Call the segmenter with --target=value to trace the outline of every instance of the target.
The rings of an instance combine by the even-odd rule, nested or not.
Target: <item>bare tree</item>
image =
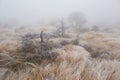
[[[57,26],[57,32],[58,36],[63,37],[65,37],[65,29],[66,31],[65,23],[63,19],[62,18],[59,22],[59,24]]]
[[[92,27],[92,31],[99,31],[99,26],[95,25],[93,26]]]
[[[75,27],[79,27],[79,28],[84,26],[84,25],[87,21],[85,15],[81,12],[75,12],[71,13],[68,17],[68,20],[70,24],[70,26]]]

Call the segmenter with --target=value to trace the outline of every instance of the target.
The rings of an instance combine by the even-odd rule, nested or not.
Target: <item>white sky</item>
[[[118,0],[0,0],[0,21],[6,21],[17,20],[21,22],[22,23],[28,23],[35,22],[37,21],[45,18],[45,19],[53,17],[59,17],[66,16],[70,13],[75,11],[79,11],[84,12],[89,22],[94,22],[94,23],[98,22],[109,23],[120,23],[120,1]]]

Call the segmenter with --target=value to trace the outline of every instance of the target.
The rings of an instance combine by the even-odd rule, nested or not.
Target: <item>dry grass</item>
[[[120,63],[120,62],[116,61],[105,61],[107,60],[98,61],[94,60],[96,61],[91,61],[90,63],[90,60],[86,66],[85,70],[84,71],[81,75],[82,75],[82,80],[119,80],[120,78],[119,73],[120,75],[120,69],[119,71]]]
[[[44,60],[40,66],[35,65],[35,67],[32,67],[32,68],[28,66],[25,67],[28,67],[23,70],[17,70],[19,71],[12,73],[14,72],[10,72],[9,76],[5,79],[8,80],[17,80],[15,79],[19,78],[19,80],[44,80],[48,79],[53,80],[71,80],[75,79],[76,80],[80,79],[80,76],[77,75],[79,75],[83,72],[85,65],[87,61],[88,56],[89,58],[89,53],[85,51],[82,47],[76,46],[68,45],[60,49],[56,49],[51,51],[50,53],[52,54],[53,53],[58,54],[57,58],[55,59],[56,60],[50,63],[45,63],[49,61]]]
[[[18,45],[17,41],[7,40],[3,40],[5,41],[0,42],[0,52],[5,52],[3,51],[11,52],[15,52],[17,49],[19,45]]]
[[[119,50],[120,45],[120,41],[114,38],[110,38],[110,36],[108,35],[103,34],[94,32],[88,32],[90,33],[86,33],[81,36],[81,42],[80,40],[81,43],[80,44],[90,52],[93,57],[103,57],[104,56],[107,60],[108,56],[111,60],[112,59],[120,60],[120,48]]]
[[[87,52],[82,48],[78,46],[74,46],[68,45],[60,49],[57,49],[50,52],[54,53],[59,54],[59,55],[55,61],[51,63],[44,65],[45,64],[44,60],[43,62],[44,63],[39,66],[35,65],[34,67],[28,67],[27,65],[27,68],[23,70],[20,70],[16,72],[10,72],[8,76],[7,78],[6,76],[6,80],[39,80],[119,80],[120,78],[119,76],[120,72],[119,68],[120,66],[120,62],[116,61],[107,60],[95,60],[89,59],[89,53]],[[78,54],[76,55],[73,54]],[[79,55],[80,56],[76,56],[78,55]]]
[[[71,38],[54,38],[50,39],[47,43],[41,44],[39,39],[32,39],[30,40],[30,44],[26,45],[23,42],[22,46],[20,45],[22,44],[16,42],[18,41],[14,39],[13,41],[8,39],[7,40],[0,43],[0,69],[4,70],[5,69],[4,73],[1,75],[5,77],[4,78],[3,80],[120,80],[120,75],[119,77],[120,71],[120,49],[119,51],[120,43],[118,39],[113,38],[107,34],[92,32],[88,32],[86,33],[80,34],[79,43],[76,44],[78,45],[74,45],[73,41],[75,40],[75,35]],[[24,47],[24,50],[18,51],[20,47],[23,47]],[[27,40],[25,43],[29,43]],[[0,74],[0,79],[2,79],[1,76]],[[31,47],[33,48],[31,50],[30,46]],[[41,50],[42,47],[42,52]]]

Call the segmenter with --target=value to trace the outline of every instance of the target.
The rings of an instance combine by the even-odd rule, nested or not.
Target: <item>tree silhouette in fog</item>
[[[68,16],[68,20],[70,24],[70,26],[75,27],[79,27],[79,28],[84,26],[84,25],[87,21],[85,14],[81,12],[74,12],[72,13]]]

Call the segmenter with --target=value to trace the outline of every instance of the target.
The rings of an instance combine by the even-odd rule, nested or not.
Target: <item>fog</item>
[[[90,23],[94,24],[99,23],[110,24],[114,24],[116,25],[120,23],[120,1],[118,0],[0,0],[0,21],[3,22],[11,22],[11,21],[22,24],[26,24],[37,23],[42,20],[45,20],[54,18],[67,17],[71,12],[78,11],[83,12],[85,14],[88,21]]]

